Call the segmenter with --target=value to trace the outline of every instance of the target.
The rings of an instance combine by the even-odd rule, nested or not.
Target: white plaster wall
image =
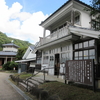
[[[81,13],[81,23],[82,27],[89,28],[91,28],[91,24],[88,23],[91,21],[91,18],[89,14],[82,12]]]
[[[75,24],[75,26],[77,26],[87,28],[91,28],[91,24],[88,23],[91,22],[91,17],[88,12],[84,10],[85,9],[80,10],[76,8],[74,8],[74,11],[76,11],[80,12],[80,26]]]
[[[7,47],[9,48],[3,48],[3,51],[12,51],[17,52],[19,50],[15,48]]]
[[[31,52],[27,55],[26,59],[37,57],[35,56],[37,55]]]

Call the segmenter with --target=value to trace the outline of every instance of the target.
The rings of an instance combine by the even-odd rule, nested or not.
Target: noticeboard
[[[93,71],[94,63],[93,65],[93,60],[91,59],[87,60],[74,60],[66,61],[66,80],[68,80],[83,84],[89,85],[93,86],[93,76],[94,78],[93,74],[94,75]]]

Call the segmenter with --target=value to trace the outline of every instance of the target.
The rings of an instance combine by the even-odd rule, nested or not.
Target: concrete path
[[[45,74],[45,80],[52,81],[56,81],[60,82],[65,83],[65,80],[61,78],[64,78],[61,76],[58,77],[53,75],[49,75]],[[38,77],[40,79],[44,80],[44,74],[43,73],[39,73],[39,75],[38,73],[36,77]]]
[[[26,98],[26,99],[24,95],[21,95],[21,91],[20,90],[18,90],[18,88],[16,86],[12,85],[12,83],[8,80],[10,74],[9,73],[0,72],[0,100],[30,100]],[[18,92],[19,91],[19,93]],[[12,85],[12,86],[11,85]],[[18,90],[18,91],[17,90]],[[20,93],[20,94],[19,94]]]

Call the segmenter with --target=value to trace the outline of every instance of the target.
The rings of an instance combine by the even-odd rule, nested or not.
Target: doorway
[[[54,66],[55,64],[54,69],[54,75],[59,75],[60,65],[60,63],[59,54],[55,54],[55,62]]]

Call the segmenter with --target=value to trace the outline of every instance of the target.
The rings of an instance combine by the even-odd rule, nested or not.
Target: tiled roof
[[[46,19],[39,24],[41,25],[45,22],[50,18],[62,8],[68,4],[68,3],[72,1],[72,0],[69,0],[65,3],[52,14]],[[83,2],[79,0],[73,0],[74,1],[75,1],[87,7],[91,8],[92,7]]]
[[[35,46],[34,45],[30,45],[30,47],[33,51]]]
[[[10,52],[6,51],[8,52],[4,51],[0,51],[0,56],[16,56],[17,53],[15,52]]]
[[[7,44],[3,44],[3,46],[14,46],[18,48],[20,47],[13,43],[9,43]]]

